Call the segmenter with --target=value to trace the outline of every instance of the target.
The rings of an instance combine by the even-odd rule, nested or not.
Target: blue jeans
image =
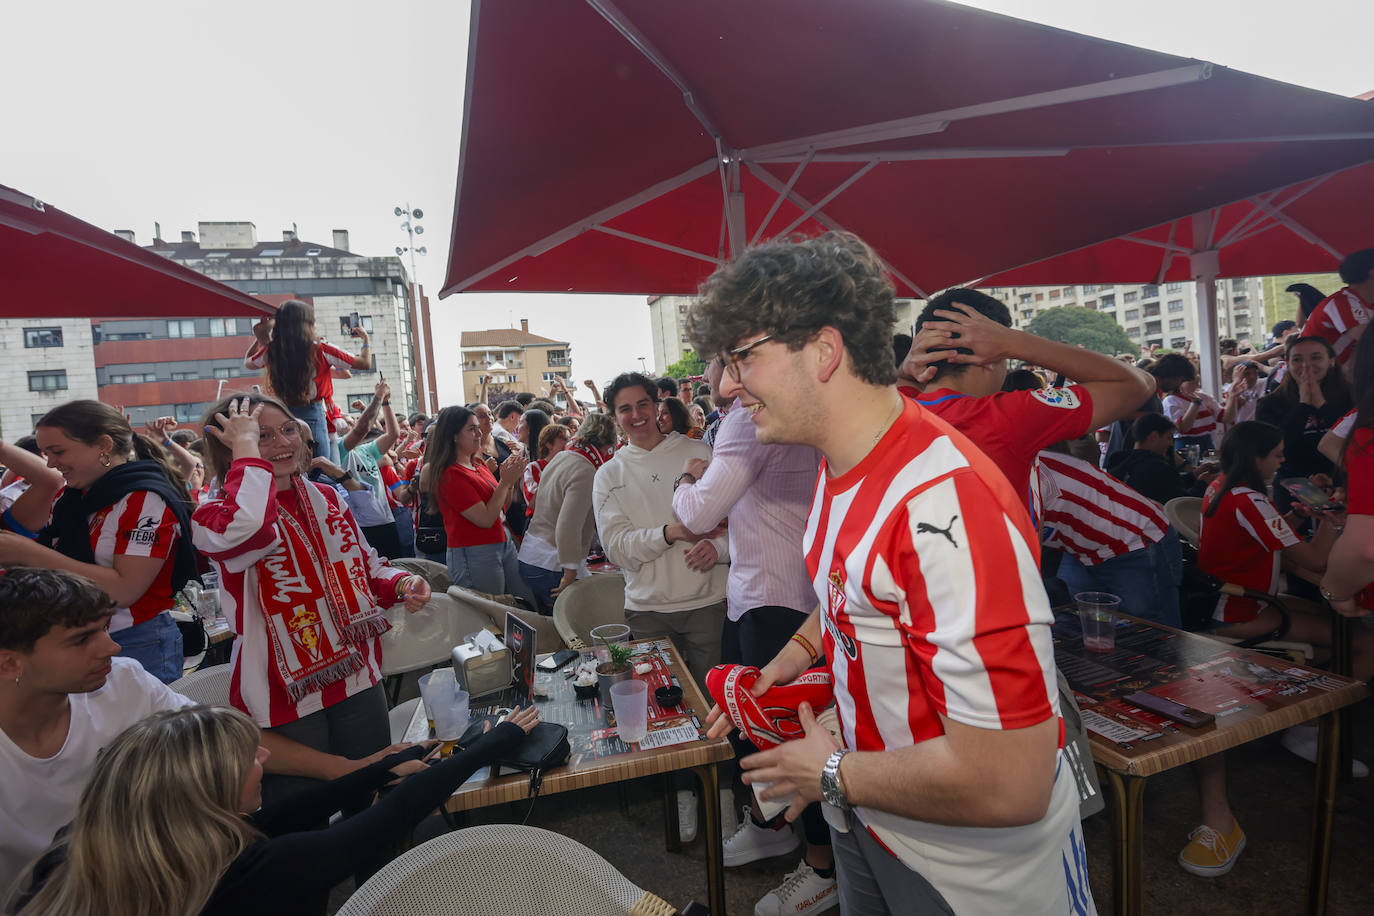
[[[563,569],[549,570],[518,560],[519,572],[526,585],[534,595],[536,609],[543,615],[551,615],[556,598],[550,592],[562,582]]]
[[[309,426],[314,443],[313,457],[325,457],[332,461],[337,461],[337,456],[331,456],[328,429],[323,401],[317,400],[305,406],[299,407],[288,407],[294,417],[303,421]]]
[[[1182,562],[1178,534],[1171,526],[1160,541],[1146,548],[1122,555],[1092,566],[1085,566],[1066,553],[1063,557],[1056,575],[1066,583],[1071,595],[1086,591],[1105,591],[1121,598],[1121,610],[1126,613],[1174,627],[1181,627],[1179,588],[1182,572]]]
[[[416,535],[411,508],[407,506],[394,506],[391,510],[396,527],[399,541],[402,548],[401,557],[416,557],[415,537]]]
[[[522,598],[532,607],[537,607],[537,602],[532,592],[521,577],[515,548],[511,540],[507,539],[500,543],[465,547],[449,547],[447,551],[447,566],[454,585],[496,595],[509,594]]]
[[[120,656],[138,661],[148,673],[165,683],[170,683],[182,677],[184,660],[182,636],[170,613],[164,612],[149,620],[111,634],[111,638],[120,646]]]

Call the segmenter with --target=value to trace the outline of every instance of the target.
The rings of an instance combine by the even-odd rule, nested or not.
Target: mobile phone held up
[[[1299,477],[1283,478],[1278,481],[1291,495],[1309,509],[1316,512],[1325,512],[1340,511],[1344,506],[1330,500],[1327,493],[1312,483],[1308,479]]]
[[[360,315],[357,311],[349,313],[348,322],[349,332],[351,336],[357,336],[357,332],[361,325]]]

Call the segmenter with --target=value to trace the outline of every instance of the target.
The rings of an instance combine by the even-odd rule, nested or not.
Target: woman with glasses
[[[230,702],[264,727],[315,750],[357,760],[389,744],[387,706],[380,684],[380,635],[390,628],[381,610],[403,601],[408,612],[420,609],[431,595],[423,577],[387,567],[362,536],[346,502],[333,487],[309,482],[304,473],[309,465],[299,422],[279,400],[261,395],[237,395],[221,399],[205,414],[205,459],[211,472],[223,482],[216,498],[204,500],[192,516],[194,543],[220,573],[220,602],[239,638],[231,663]],[[267,782],[268,797],[279,797],[305,786],[299,777],[276,776]]]
[[[118,605],[109,633],[121,647],[121,656],[135,659],[150,673],[167,683],[182,677],[184,659],[181,634],[170,615],[176,593],[197,574],[195,554],[189,543],[190,505],[185,479],[168,463],[161,447],[149,437],[136,435],[122,412],[100,401],[77,400],[52,409],[38,421],[34,436],[50,467],[62,473],[66,486],[53,506],[51,521],[38,533],[0,532],[0,566],[26,566],[67,570],[90,578],[114,599]]]

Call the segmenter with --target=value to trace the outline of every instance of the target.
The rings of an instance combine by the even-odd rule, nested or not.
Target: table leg
[[[704,805],[706,856],[706,865],[710,913],[714,916],[725,916],[723,841],[719,802],[719,784],[716,764],[707,764],[691,768],[701,779]]]
[[[665,847],[668,852],[680,852],[682,848],[676,794],[676,772],[663,773],[664,814],[665,832]]]
[[[1112,848],[1114,909],[1117,916],[1138,916],[1142,913],[1143,807],[1144,778],[1106,770],[1107,781],[1112,789],[1112,815],[1114,834]]]
[[[1332,652],[1331,669],[1333,673],[1347,677],[1352,677],[1353,657],[1351,619],[1339,614],[1332,612]],[[1352,766],[1353,754],[1353,734],[1351,712],[1351,707],[1347,706],[1338,711],[1339,721],[1338,774],[1340,781],[1347,784],[1353,782]]]
[[[1342,722],[1338,711],[1324,715],[1320,718],[1315,800],[1312,825],[1307,901],[1307,913],[1318,916],[1326,911],[1329,873],[1332,823],[1337,782],[1340,735]]]

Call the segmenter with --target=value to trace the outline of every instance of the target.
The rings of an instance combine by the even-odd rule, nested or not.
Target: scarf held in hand
[[[706,681],[708,692],[744,737],[761,750],[768,750],[778,745],[805,736],[798,712],[801,702],[808,702],[816,714],[833,703],[833,689],[829,672],[817,669],[808,670],[788,684],[773,686],[756,698],[750,690],[761,674],[758,668],[740,665],[719,665],[709,670]]]
[[[273,553],[260,561],[257,578],[258,600],[264,614],[274,666],[293,702],[366,666],[357,644],[386,632],[391,626],[372,599],[364,549],[351,522],[340,507],[298,474],[291,479],[302,518],[280,510],[278,516],[279,543]]]

